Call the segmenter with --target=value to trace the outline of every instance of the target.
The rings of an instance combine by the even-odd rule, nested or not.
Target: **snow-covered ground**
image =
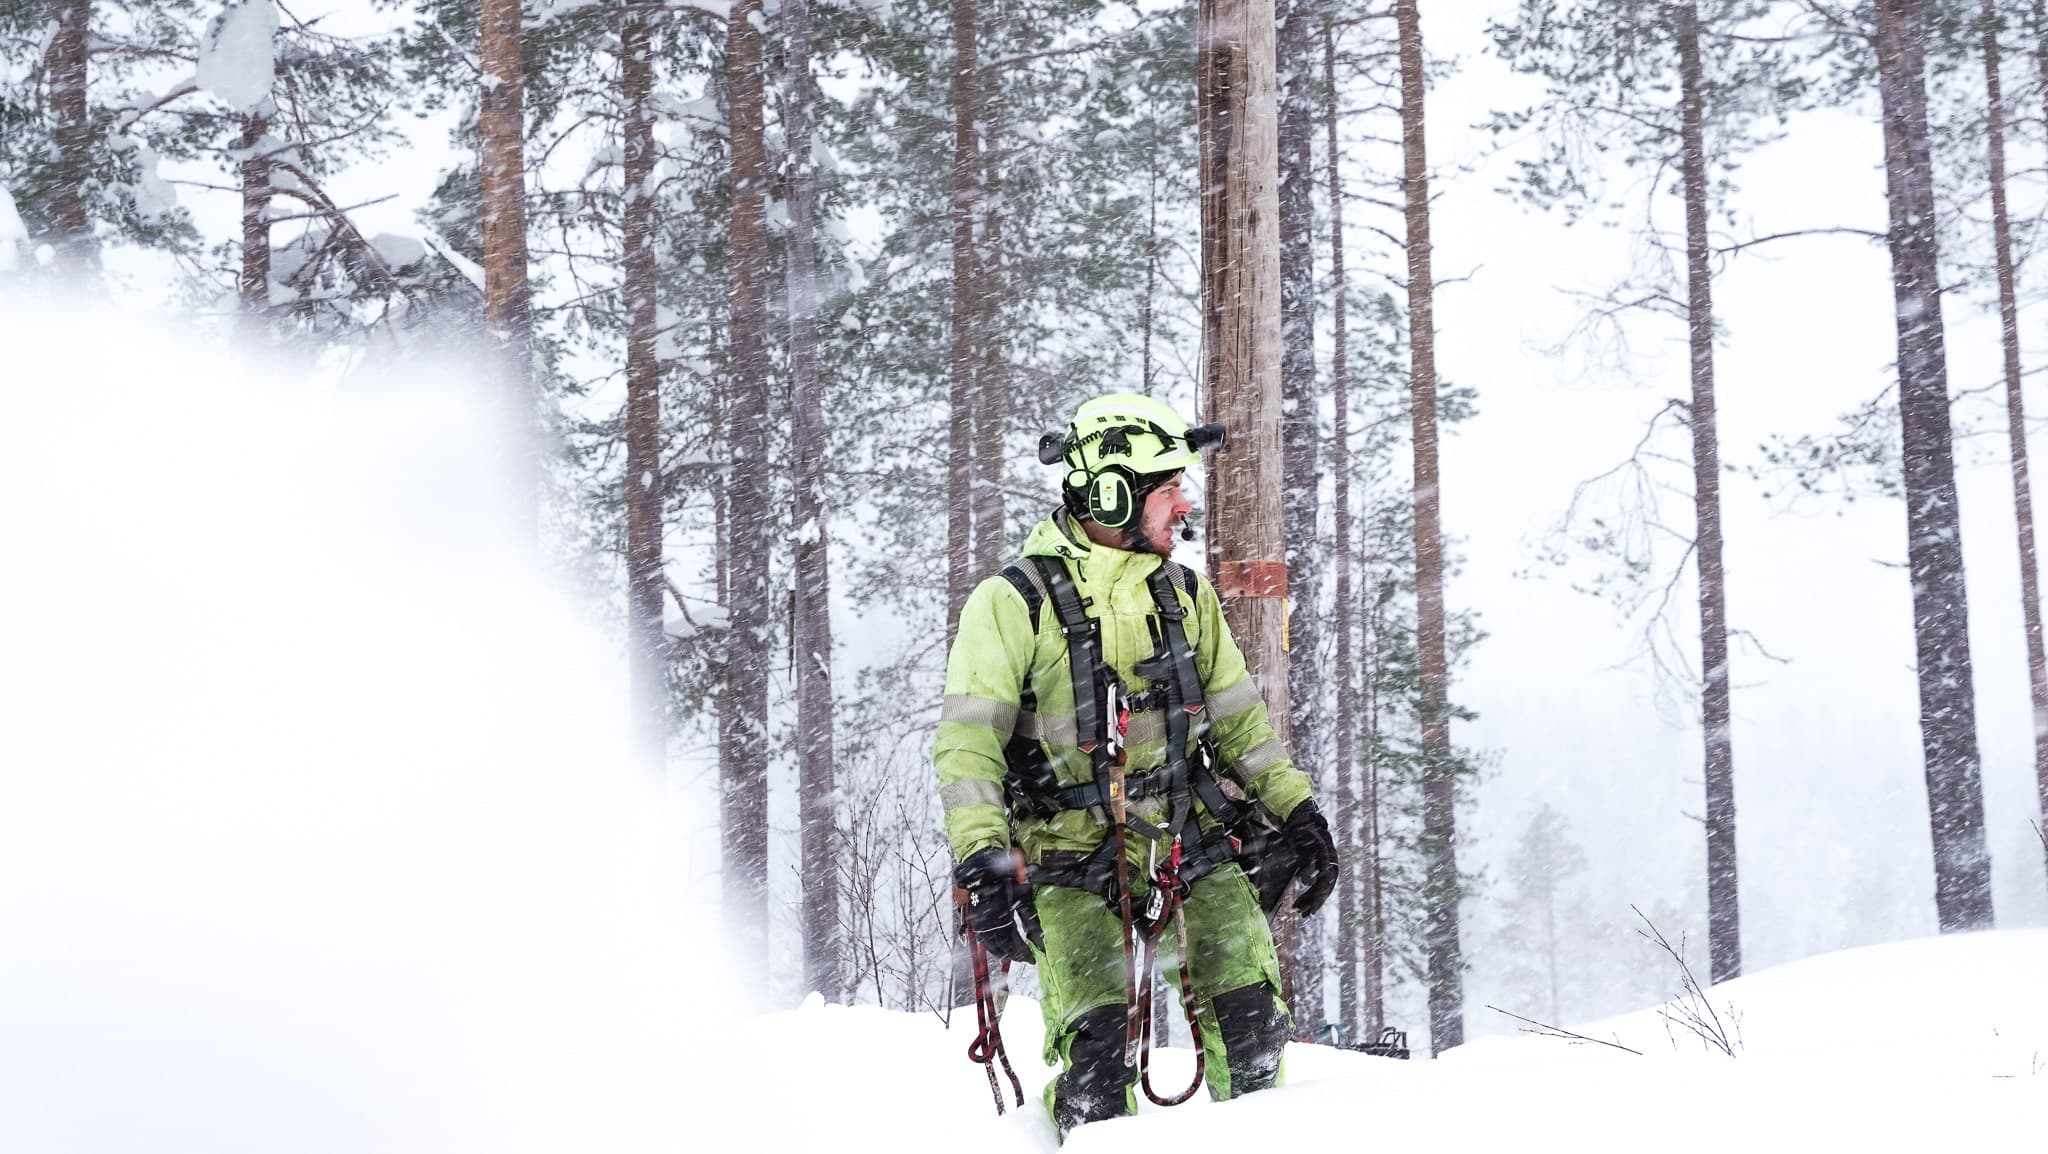
[[[997,1118],[982,1072],[964,1058],[973,1020],[827,1006],[749,1018],[719,957],[714,878],[690,872],[692,826],[622,738],[624,694],[616,658],[532,556],[533,522],[503,485],[505,446],[465,373],[328,375],[189,348],[144,319],[17,298],[0,311],[0,358],[10,406],[0,431],[0,1154],[676,1154],[680,1151],[1038,1151],[1055,1143],[1038,1103]],[[1224,1105],[1201,1101],[1077,1131],[1068,1149],[1619,1150],[2033,1150],[2048,1087],[2048,931],[2024,930],[1903,943],[1811,958],[1712,991],[1742,1043],[1735,1057],[1706,1051],[1649,1012],[1578,1029],[1644,1052],[1540,1038],[1485,1038],[1435,1061],[1399,1062],[1296,1046],[1286,1087]],[[1046,1082],[1035,1007],[1018,999],[1005,1017],[1012,1057],[1031,1095]],[[1159,1086],[1186,1078],[1191,1055],[1166,1050],[1155,1063]]]
[[[1642,1052],[1539,1036],[1485,1038],[1433,1061],[1374,1058],[1321,1046],[1291,1046],[1286,1086],[1229,1103],[1192,1102],[1079,1129],[1064,1147],[1076,1154],[1117,1150],[1371,1150],[1393,1154],[1477,1150],[1823,1151],[2036,1150],[2048,1096],[2048,931],[2020,930],[1910,941],[1819,956],[1726,983],[1708,992],[1717,1014],[1728,1021],[1734,1056],[1707,1048],[1655,1008],[1573,1030]],[[971,1009],[956,1013],[950,1028],[936,1016],[814,1004],[764,1018],[741,1033],[736,1082],[719,1113],[758,1120],[746,1139],[763,1150],[1042,1151],[1057,1147],[1051,1126],[1036,1098],[998,1118],[982,1071],[964,1056],[975,1027]],[[1004,1013],[1004,1037],[1029,1097],[1052,1075],[1037,1054],[1042,1034],[1036,1006],[1019,998]],[[1170,1094],[1193,1071],[1189,1050],[1156,1055],[1154,1086]]]

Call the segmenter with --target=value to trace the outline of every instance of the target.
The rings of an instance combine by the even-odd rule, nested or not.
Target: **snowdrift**
[[[1074,1154],[1129,1149],[1424,1151],[1526,1149],[1694,1151],[2032,1149],[2048,1087],[2048,932],[2029,929],[1911,941],[1820,956],[1733,981],[1707,992],[1737,1043],[1731,1058],[1666,1020],[1666,1006],[1570,1029],[1642,1052],[1545,1036],[1491,1037],[1452,1051],[1439,1061],[1379,1059],[1319,1046],[1291,1046],[1286,1087],[1229,1103],[1194,1102],[1082,1128],[1066,1144]],[[997,1117],[983,1072],[964,1057],[975,1028],[971,1009],[955,1013],[950,1026],[933,1016],[820,1004],[764,1018],[743,1038],[720,1116],[746,1120],[746,1142],[765,1150],[1048,1151],[1058,1147],[1036,1094],[1053,1073],[1038,1058],[1042,1032],[1036,1004],[1013,998],[1004,1017],[1004,1035],[1028,1096],[1025,1108]],[[1188,1050],[1155,1053],[1155,1087],[1179,1088],[1192,1073]]]

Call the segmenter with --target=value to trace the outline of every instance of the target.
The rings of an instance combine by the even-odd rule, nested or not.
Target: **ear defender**
[[[1089,518],[1107,529],[1119,529],[1130,523],[1137,511],[1130,481],[1119,470],[1105,470],[1095,474],[1088,490]]]

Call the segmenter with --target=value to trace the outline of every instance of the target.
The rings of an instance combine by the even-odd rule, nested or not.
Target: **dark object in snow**
[[[1373,1056],[1407,1060],[1411,1056],[1405,1031],[1392,1027],[1384,1027],[1375,1040],[1350,1041],[1348,1027],[1335,1023],[1326,1023],[1318,1033],[1316,1042]]]
[[[1411,1058],[1405,1031],[1388,1027],[1382,1030],[1377,1040],[1355,1043],[1347,1047],[1370,1055],[1405,1060]]]

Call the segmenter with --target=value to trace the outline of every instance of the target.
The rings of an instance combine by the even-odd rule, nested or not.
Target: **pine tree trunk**
[[[1323,769],[1322,728],[1324,679],[1320,658],[1319,426],[1320,401],[1315,372],[1313,233],[1314,172],[1310,16],[1312,0],[1279,0],[1276,52],[1282,360],[1281,379],[1284,462],[1284,531],[1289,590],[1287,635],[1293,756],[1311,772]],[[1312,1034],[1324,1017],[1319,924],[1305,920],[1299,925],[1293,951],[1282,963],[1290,969],[1297,1017]]]
[[[1003,228],[994,147],[996,125],[989,109],[993,77],[977,87],[980,109],[975,119],[982,126],[985,140],[980,196],[983,224],[983,248],[975,270],[978,302],[977,367],[974,379],[975,447],[973,455],[975,571],[984,575],[998,571],[1009,559],[1007,555],[1003,440],[1011,415],[1001,319],[1004,287]]]
[[[260,339],[267,329],[270,310],[270,282],[272,258],[268,212],[271,199],[271,161],[261,144],[268,127],[268,119],[258,113],[245,117],[239,146],[244,155],[239,164],[241,208],[241,255],[239,279],[240,329],[245,339]]]
[[[1159,241],[1158,236],[1158,183],[1157,124],[1152,127],[1154,139],[1148,151],[1148,170],[1145,290],[1140,302],[1141,352],[1141,374],[1142,392],[1152,395],[1154,380],[1154,365],[1153,346],[1155,323],[1154,297],[1157,290]]]
[[[480,215],[485,277],[485,326],[499,348],[502,379],[521,407],[533,405],[531,310],[526,229],[523,150],[523,69],[521,46],[521,0],[482,0],[479,25],[480,55],[484,74],[477,122],[480,156]]]
[[[1352,518],[1350,506],[1351,451],[1348,376],[1348,324],[1344,237],[1334,25],[1326,8],[1321,26],[1326,144],[1325,170],[1330,236],[1333,347],[1331,363],[1334,422],[1330,471],[1333,479],[1335,582],[1335,717],[1334,732],[1337,806],[1336,825],[1339,851],[1350,867],[1339,883],[1337,949],[1340,1022],[1353,1032],[1360,1027],[1359,985],[1361,892],[1365,881],[1364,854],[1370,851],[1359,836],[1357,737],[1359,707],[1353,664],[1357,612],[1353,597]]]
[[[49,220],[58,268],[75,273],[91,267],[96,259],[96,245],[83,189],[92,174],[93,157],[88,100],[88,63],[92,6],[90,0],[57,0],[53,5],[54,26],[45,53],[45,69],[58,176],[51,186]]]
[[[951,332],[948,357],[950,406],[947,477],[947,589],[946,628],[949,645],[957,630],[959,613],[974,582],[975,503],[973,454],[976,434],[974,405],[975,335],[979,320],[975,236],[980,164],[975,114],[978,109],[977,13],[975,0],[953,0],[952,19],[955,54],[952,93],[954,117],[954,152],[951,176],[952,270]]]
[[[730,479],[728,483],[729,628],[725,685],[720,700],[720,771],[726,925],[737,972],[761,978],[768,972],[766,721],[770,609],[768,452],[764,199],[762,0],[734,0],[727,28],[725,78],[731,146],[732,204],[729,229],[730,322]]]
[[[1432,1052],[1440,1053],[1463,1042],[1462,965],[1459,939],[1459,885],[1455,851],[1455,782],[1449,733],[1447,656],[1438,470],[1437,385],[1434,363],[1433,286],[1425,141],[1423,51],[1416,0],[1396,0],[1395,9],[1399,40],[1410,341],[1416,562],[1423,743],[1427,765],[1424,789],[1424,837],[1427,855],[1427,980]]]
[[[2011,465],[2032,710],[2035,767],[2043,828],[2048,828],[2048,654],[2044,654],[2044,643],[2024,412],[2014,264],[2006,182],[2005,123],[1998,38],[1998,17],[1992,0],[1984,0],[1981,16],[1988,112],[1988,161],[2001,324]]]
[[[1691,355],[1692,399],[1689,418],[1693,439],[1702,692],[1707,853],[1707,882],[1711,982],[1719,983],[1741,975],[1738,872],[1730,710],[1730,695],[1713,350],[1714,328],[1707,225],[1708,195],[1703,118],[1706,84],[1701,61],[1696,0],[1683,0],[1677,6],[1677,44],[1680,56],[1682,169],[1687,230],[1689,340]]]
[[[1361,900],[1363,991],[1364,1035],[1375,1039],[1385,1023],[1384,871],[1382,858],[1379,753],[1381,747],[1380,650],[1385,638],[1378,589],[1361,582],[1362,625],[1365,629],[1365,698],[1361,715],[1366,740],[1361,773],[1361,841],[1363,846]]]
[[[1920,708],[1940,928],[1945,932],[1991,927],[1993,917],[1968,633],[1966,589],[1954,473],[1936,242],[1934,189],[1929,147],[1920,10],[1914,0],[1876,0],[1878,65],[1885,140],[1889,233],[1898,335],[1898,364],[1909,563],[1914,611]]]
[[[665,753],[667,640],[664,625],[663,491],[660,456],[660,369],[657,350],[656,200],[647,189],[656,164],[651,104],[654,89],[653,22],[645,13],[628,8],[621,31],[622,154],[624,203],[622,212],[623,292],[627,318],[624,494],[629,629],[632,645],[630,694],[645,755],[659,766]]]
[[[817,170],[813,150],[809,0],[780,0],[787,73],[784,87],[783,120],[790,153],[786,247],[793,435],[797,468],[795,503],[795,630],[797,723],[803,892],[802,907],[806,986],[835,1001],[844,996],[838,868],[840,853],[837,821],[832,668],[833,632],[829,601],[828,469],[821,369],[819,365],[815,241]]]
[[[1540,893],[1542,903],[1544,956],[1547,985],[1549,1022],[1563,1022],[1560,994],[1559,935],[1556,912],[1556,894],[1554,878],[1545,878]]]

